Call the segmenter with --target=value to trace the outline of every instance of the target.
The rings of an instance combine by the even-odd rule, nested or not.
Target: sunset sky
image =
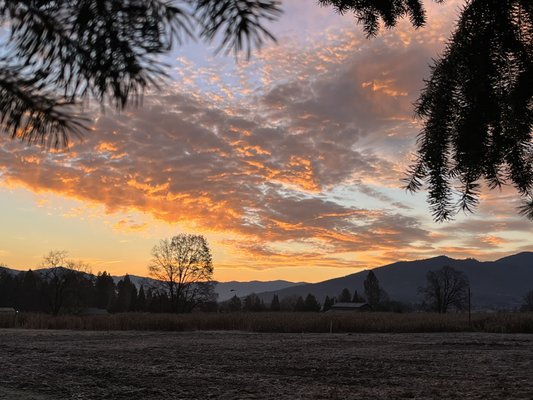
[[[416,31],[406,22],[369,40],[351,16],[340,16],[307,0],[284,1],[284,16],[271,27],[278,41],[253,54],[251,60],[215,55],[213,46],[191,43],[173,50],[167,58],[171,78],[161,90],[146,93],[143,106],[120,113],[95,108],[93,130],[80,142],[75,140],[68,152],[50,152],[1,137],[0,148],[0,262],[17,269],[35,268],[48,250],[67,250],[72,258],[89,261],[94,272],[105,270],[115,274],[147,275],[151,249],[160,239],[184,232],[206,235],[212,248],[216,280],[267,280],[280,279],[314,282],[403,259],[425,258],[442,254],[488,260],[532,248],[533,223],[517,215],[518,199],[514,190],[486,192],[476,215],[458,215],[454,222],[433,224],[423,192],[414,196],[403,191],[401,181],[415,151],[419,122],[414,119],[412,106],[428,76],[431,59],[439,55],[458,15],[460,1],[449,1],[444,5],[430,4],[427,27]]]

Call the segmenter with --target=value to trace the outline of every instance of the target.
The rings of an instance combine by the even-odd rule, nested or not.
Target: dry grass
[[[107,330],[171,331],[222,330],[229,331],[233,330],[253,332],[274,332],[291,333],[310,332],[319,333],[332,331],[336,333],[345,332],[355,332],[364,333],[368,332],[393,333],[424,332],[464,332],[468,331],[506,333],[533,333],[533,313],[517,313],[473,314],[471,326],[467,314],[449,314],[445,315],[424,313],[398,314],[384,313],[356,313],[352,314],[310,313],[237,313],[221,314],[201,313],[174,315],[170,314],[152,314],[136,313],[116,314],[105,316],[61,316],[55,317],[44,314],[27,314],[23,313],[16,316],[0,315],[0,328],[49,329],[92,330],[98,331]]]

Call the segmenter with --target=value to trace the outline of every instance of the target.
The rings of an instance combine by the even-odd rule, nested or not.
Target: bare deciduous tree
[[[203,235],[180,234],[169,239],[162,239],[152,250],[152,258],[149,268],[150,274],[155,278],[163,282],[170,296],[174,311],[182,312],[186,311],[200,301],[209,299],[213,297],[213,286],[212,281],[213,269],[211,253],[206,239]]]
[[[43,275],[47,282],[49,289],[48,297],[53,316],[59,314],[63,305],[65,297],[65,292],[69,278],[73,272],[87,273],[91,274],[91,268],[89,264],[80,260],[75,261],[68,258],[68,252],[64,250],[53,250],[44,256],[40,266],[45,269]]]
[[[469,283],[468,279],[463,272],[456,270],[449,266],[445,266],[437,271],[429,271],[427,274],[427,286],[419,290],[425,295],[426,302],[430,305],[431,309],[439,313],[446,313],[450,307],[454,307],[458,309],[463,309],[466,305],[468,301],[468,293]]]

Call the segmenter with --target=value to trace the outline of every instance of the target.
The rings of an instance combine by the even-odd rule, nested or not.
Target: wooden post
[[[468,287],[468,300],[469,318],[469,328],[472,329],[471,312],[471,290],[469,285]]]

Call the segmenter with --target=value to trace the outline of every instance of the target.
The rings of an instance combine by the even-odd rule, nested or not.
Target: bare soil
[[[0,399],[40,400],[65,399],[361,399],[533,399],[533,335],[456,333],[412,334],[266,334],[231,332],[105,332],[0,330]]]

